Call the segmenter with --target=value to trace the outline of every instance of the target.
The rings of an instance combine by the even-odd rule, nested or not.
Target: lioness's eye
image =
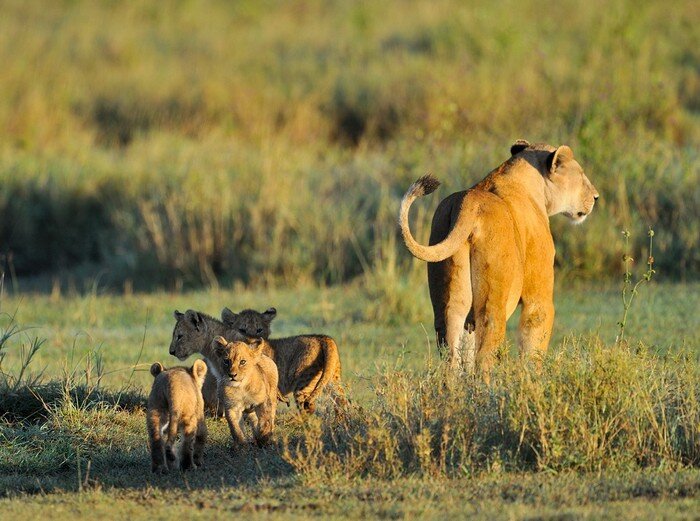
[[[257,334],[262,334],[263,330],[262,328],[258,328],[257,330]]]
[[[246,332],[245,328],[239,328],[239,332],[240,332],[244,334],[246,333]]]
[[[229,368],[231,367],[231,360],[229,359],[224,359],[223,362],[224,367],[228,369]]]
[[[242,366],[246,365],[246,360],[241,360],[240,362],[240,366]]]
[[[183,334],[182,333],[178,333],[177,338],[177,340],[180,340],[183,336]]]

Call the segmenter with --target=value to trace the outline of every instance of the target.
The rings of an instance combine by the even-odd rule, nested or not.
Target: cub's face
[[[169,350],[170,354],[177,357],[181,361],[187,358],[208,342],[208,335],[201,316],[196,311],[188,310],[183,314],[176,310],[173,315],[176,321]]]
[[[222,320],[228,329],[232,330],[246,337],[269,339],[271,321],[275,318],[276,314],[275,308],[270,308],[263,313],[248,309],[237,313],[232,312],[229,308],[224,308],[221,314]]]
[[[221,336],[214,338],[213,345],[223,379],[227,383],[235,387],[239,386],[245,383],[259,360],[262,353],[262,348],[260,340],[254,340],[249,343],[238,341],[229,342]]]

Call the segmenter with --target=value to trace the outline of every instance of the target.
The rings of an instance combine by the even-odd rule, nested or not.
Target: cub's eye
[[[257,330],[257,334],[259,335],[262,334],[263,330],[262,328],[258,328]]]
[[[246,360],[241,360],[240,362],[240,366],[242,366],[246,365]]]
[[[227,358],[225,359],[223,359],[223,365],[225,369],[230,369],[231,367],[231,360]]]

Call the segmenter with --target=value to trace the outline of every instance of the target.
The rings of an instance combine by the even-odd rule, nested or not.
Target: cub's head
[[[250,374],[255,371],[255,367],[262,354],[262,339],[249,340],[248,342],[238,341],[228,342],[225,338],[218,336],[213,340],[212,344],[224,381],[234,386],[238,386],[247,381]]]
[[[276,309],[272,307],[262,313],[249,309],[244,310],[239,313],[234,313],[228,308],[224,308],[221,313],[221,318],[227,328],[241,334],[246,337],[269,339],[271,322],[276,316]]]
[[[208,332],[201,314],[193,310],[187,310],[184,314],[176,310],[174,316],[176,323],[173,332],[169,353],[182,361],[195,352],[199,352],[203,346],[206,346],[210,338]]]
[[[582,223],[591,212],[596,201],[599,197],[599,193],[586,176],[581,166],[574,158],[573,152],[570,147],[563,145],[555,149],[548,145],[536,144],[531,146],[527,141],[519,140],[510,148],[513,156],[522,153],[534,152],[544,158],[544,168],[543,175],[546,180],[550,195],[550,201],[548,201],[548,215],[562,213],[576,224]]]

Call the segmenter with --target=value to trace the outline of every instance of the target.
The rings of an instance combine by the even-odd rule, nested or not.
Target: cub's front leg
[[[243,411],[243,406],[236,406],[234,407],[227,407],[225,410],[225,415],[234,443],[238,445],[242,445],[246,443],[245,437],[240,425]]]
[[[264,403],[256,407],[256,411],[258,419],[257,427],[254,431],[255,441],[259,447],[266,445],[271,441],[274,429],[274,424],[276,408],[276,398],[274,401],[268,398]]]

